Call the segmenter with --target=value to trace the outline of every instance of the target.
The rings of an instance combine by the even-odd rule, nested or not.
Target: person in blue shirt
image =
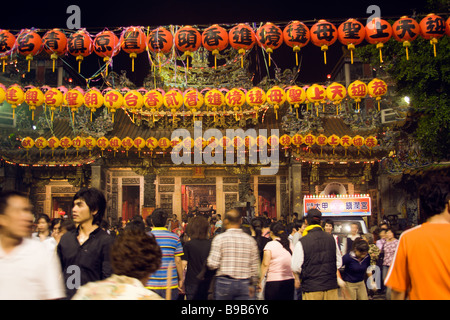
[[[368,300],[367,290],[365,283],[366,275],[370,277],[372,275],[368,273],[368,268],[370,265],[370,255],[368,254],[369,246],[368,242],[360,238],[354,239],[352,250],[342,257],[342,261],[344,270],[341,272],[342,278],[345,281],[347,289],[352,300]]]

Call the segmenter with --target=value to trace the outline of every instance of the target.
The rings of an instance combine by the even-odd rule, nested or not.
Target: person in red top
[[[402,300],[407,298],[411,300],[450,300],[450,193],[447,185],[440,186],[435,184],[423,188],[420,192],[421,207],[428,218],[426,222],[404,232],[400,237],[398,247],[384,284],[392,289],[391,300]]]

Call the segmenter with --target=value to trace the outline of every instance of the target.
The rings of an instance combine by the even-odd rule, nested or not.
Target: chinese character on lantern
[[[28,62],[28,72],[30,72],[30,63],[34,56],[40,53],[42,49],[42,39],[38,33],[28,29],[26,29],[21,32],[17,38],[17,49],[18,53],[26,57],[26,59]]]
[[[241,23],[229,30],[229,42],[232,47],[237,50],[241,57],[241,69],[243,66],[243,58],[246,52],[252,49],[256,42],[256,37],[255,33],[251,27],[245,24]]]
[[[363,82],[359,80],[357,80],[349,84],[347,90],[348,94],[350,98],[351,98],[355,101],[357,106],[357,110],[359,110],[359,106],[361,101],[367,94],[367,85]]]
[[[285,91],[281,88],[277,86],[274,86],[268,90],[266,94],[267,102],[271,105],[273,106],[275,112],[276,118],[277,120],[278,118],[278,110],[281,105],[286,101],[286,95]]]
[[[84,98],[84,102],[85,106],[91,110],[90,115],[90,121],[92,121],[93,113],[99,108],[103,105],[104,99],[104,98],[101,93],[97,88],[93,88],[91,89],[85,93]]]
[[[338,115],[339,106],[344,98],[346,97],[347,93],[345,86],[336,82],[331,83],[326,89],[326,94],[328,99],[333,102],[336,106],[336,112]]]
[[[163,94],[154,88],[153,90],[149,90],[144,96],[144,105],[146,108],[151,110],[153,119],[153,122],[155,122],[155,114],[158,109],[163,105]]]
[[[298,120],[298,109],[300,105],[301,104],[305,102],[306,98],[306,93],[304,89],[300,87],[296,86],[291,86],[293,87],[289,87],[286,91],[286,98],[289,104],[295,108],[296,112],[296,117]]]
[[[381,96],[385,95],[387,92],[387,85],[383,80],[375,78],[376,79],[371,80],[367,86],[368,90],[370,96],[375,97],[378,102],[378,111],[380,111],[380,104]]]
[[[255,116],[257,119],[258,115],[258,111],[261,106],[266,102],[266,95],[264,91],[259,87],[255,87],[246,92],[246,101],[248,105],[252,107],[255,111]]]
[[[105,73],[107,77],[108,74],[108,66],[110,63],[111,58],[115,56],[119,53],[120,49],[120,45],[119,38],[111,31],[106,30],[97,34],[94,39],[93,44],[93,50],[98,56],[103,58],[103,60],[106,64],[106,68]]]
[[[402,42],[406,50],[406,59],[409,60],[409,56],[408,49],[411,45],[411,41],[416,39],[420,33],[420,27],[416,20],[409,18],[406,16],[402,16],[399,20],[395,21],[392,27],[394,37],[397,41]]]
[[[81,67],[81,63],[83,59],[91,54],[93,50],[93,42],[91,36],[86,30],[82,29],[70,35],[68,39],[67,51],[72,55],[75,56],[78,63],[78,73],[80,73]]]
[[[310,38],[312,43],[317,46],[322,48],[321,49],[324,53],[324,63],[327,64],[326,53],[327,49],[328,51],[329,46],[336,42],[338,36],[338,32],[336,27],[331,23],[323,19],[321,19],[315,24],[311,27],[310,32]]]
[[[219,52],[227,48],[229,42],[228,37],[228,32],[222,27],[216,24],[215,24],[203,30],[202,37],[202,46],[212,53],[214,57],[215,68],[217,69],[217,56]]]
[[[192,89],[189,89],[185,92],[183,100],[186,107],[190,109],[193,116],[193,120],[195,123],[195,117],[196,113],[201,107],[203,105],[204,99],[202,94],[196,90]]]
[[[283,42],[283,33],[281,29],[277,26],[270,22],[268,22],[262,26],[258,29],[256,33],[256,37],[258,45],[262,48],[268,53],[269,58],[268,64],[270,68],[271,65],[271,55],[275,49],[279,48]]]
[[[66,53],[67,49],[67,36],[61,30],[57,29],[52,29],[46,33],[42,39],[44,51],[48,53],[53,61],[53,73],[55,70],[55,62],[58,58],[58,57],[62,56]]]
[[[298,67],[298,53],[300,49],[308,44],[310,40],[310,31],[308,27],[303,23],[299,21],[291,21],[283,30],[283,40],[285,44],[293,48],[296,56],[296,64]]]
[[[161,68],[161,59],[164,55],[164,54],[168,53],[172,50],[173,44],[173,37],[172,33],[163,27],[158,27],[150,32],[147,38],[148,47],[151,52],[155,53],[158,61],[159,68]]]
[[[126,28],[120,40],[121,45],[121,49],[125,52],[129,54],[129,56],[132,60],[132,72],[134,72],[134,61],[137,57],[137,55],[145,51],[146,47],[146,43],[147,41],[145,33],[142,31],[142,27],[131,26],[131,27]]]
[[[109,90],[104,96],[104,104],[112,114],[112,122],[114,122],[114,115],[117,109],[121,108],[122,107],[123,101],[123,96],[119,91],[115,90]]]
[[[9,55],[15,50],[16,46],[16,37],[11,33],[7,30],[0,30],[0,58],[2,61],[2,71],[5,72],[6,60],[7,60]]]
[[[238,113],[240,109],[245,102],[246,97],[244,92],[239,89],[235,88],[233,88],[226,93],[225,97],[225,101],[228,106],[235,112],[235,118],[237,122],[238,120]]]
[[[365,40],[371,44],[376,44],[376,48],[380,49],[379,50],[380,60],[381,64],[383,62],[382,55],[382,49],[385,43],[391,38],[392,34],[392,28],[389,22],[385,20],[378,18],[374,18],[366,24],[365,29]]]
[[[365,29],[362,23],[361,23],[355,19],[351,18],[341,24],[338,28],[338,38],[340,42],[344,45],[346,45],[348,50],[350,50],[351,56],[351,64],[353,64],[353,51],[356,45],[360,44],[365,38]]]
[[[192,53],[196,51],[200,47],[202,38],[200,32],[196,29],[190,26],[184,26],[178,30],[175,34],[175,44],[178,50],[182,51],[186,57],[187,61],[186,69],[190,68],[189,67],[189,62],[188,57],[192,56]]]
[[[438,43],[438,39],[442,38],[446,31],[445,20],[441,17],[432,13],[431,13],[421,20],[420,25],[421,36],[426,40],[429,40],[433,47],[434,55],[436,58],[436,44]]]

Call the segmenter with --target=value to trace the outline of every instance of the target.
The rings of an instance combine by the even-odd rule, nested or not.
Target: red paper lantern
[[[93,45],[93,49],[95,53],[99,56],[103,58],[103,60],[106,64],[106,76],[108,72],[108,64],[111,58],[118,54],[120,50],[120,46],[119,39],[113,32],[106,30],[97,34],[94,39]]]
[[[379,50],[380,54],[380,62],[383,63],[382,56],[382,48],[387,41],[391,38],[392,34],[392,28],[390,24],[385,20],[378,18],[374,18],[366,24],[365,29],[366,34],[365,37],[366,41],[372,44],[376,44],[376,46]]]
[[[303,23],[299,21],[292,21],[284,28],[283,33],[283,40],[285,44],[293,48],[296,55],[296,64],[298,67],[298,53],[300,49],[308,44],[310,40],[310,31],[308,27]]]
[[[228,32],[222,27],[216,24],[214,24],[203,31],[202,36],[202,43],[203,47],[212,52],[215,62],[215,68],[217,68],[217,64],[216,59],[219,52],[227,48],[229,42],[228,37]]]
[[[450,37],[450,16],[446,21],[445,26],[446,24],[445,28],[445,31],[446,35]]]
[[[393,35],[396,40],[403,43],[403,45],[406,49],[406,59],[409,60],[408,48],[411,44],[411,41],[415,40],[418,36],[420,32],[420,27],[418,23],[414,19],[403,16],[392,25]]]
[[[43,43],[43,48],[45,52],[49,54],[51,59],[53,60],[53,73],[55,70],[55,62],[58,58],[60,56],[64,55],[67,51],[67,38],[65,34],[59,29],[54,29],[50,30],[44,35],[42,39]]]
[[[336,42],[338,36],[338,32],[336,27],[331,23],[323,19],[321,19],[315,24],[311,27],[310,31],[311,37],[311,41],[314,45],[319,46],[324,53],[324,63],[327,64],[326,56],[326,52],[329,46]]]
[[[283,42],[283,33],[281,29],[277,26],[270,22],[268,22],[262,26],[257,30],[256,34],[256,38],[259,46],[263,48],[268,53],[269,57],[269,67],[271,64],[271,53],[273,53],[273,50],[279,48]]]
[[[364,25],[355,19],[351,18],[341,24],[338,28],[338,37],[339,41],[349,49],[351,54],[351,62],[353,65],[353,51],[356,45],[358,45],[364,40],[365,36],[365,29]]]
[[[178,30],[175,34],[175,44],[178,50],[182,51],[188,58],[199,48],[201,44],[202,36],[198,30],[190,26],[184,26]],[[187,57],[187,68],[189,68],[189,61]]]
[[[32,59],[33,61],[33,56],[41,52],[42,48],[42,39],[39,34],[34,31],[26,29],[21,32],[17,38],[17,49],[19,54],[26,56],[26,60],[28,61],[28,73],[30,70],[30,63]]]
[[[131,26],[126,29],[120,38],[121,48],[124,52],[128,53],[130,58],[132,59],[132,72],[134,72],[134,59],[137,58],[137,54],[144,52],[146,48],[146,40],[147,42],[146,36],[141,27],[137,27]]]
[[[430,40],[430,44],[433,44],[434,55],[436,58],[436,45],[441,37],[445,34],[446,28],[444,19],[441,17],[432,13],[431,13],[421,20],[420,25],[421,35],[425,40]]]
[[[161,56],[165,54],[170,52],[173,46],[173,37],[172,33],[163,27],[158,27],[150,32],[147,38],[148,49],[152,52],[156,54],[157,56],[159,67],[161,67]]]
[[[83,61],[85,57],[89,56],[92,52],[93,48],[93,42],[89,33],[85,29],[81,29],[76,32],[70,35],[68,39],[67,49],[70,54],[75,57],[78,62],[78,72],[80,73],[81,66],[81,62]]]
[[[8,55],[12,53],[14,50],[16,45],[16,39],[14,35],[12,34],[7,30],[0,30],[0,59],[3,60],[3,72],[5,72],[5,66]]]
[[[241,67],[243,67],[243,57],[247,51],[252,49],[256,42],[256,38],[255,34],[253,30],[250,26],[241,23],[230,29],[229,34],[229,42],[232,47],[237,50],[241,57]]]

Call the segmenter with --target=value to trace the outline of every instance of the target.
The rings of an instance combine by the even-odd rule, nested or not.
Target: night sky
[[[175,0],[149,1],[124,1],[120,3],[113,1],[70,1],[21,3],[19,9],[14,1],[2,3],[2,16],[0,22],[0,29],[8,29],[16,31],[25,28],[67,28],[66,24],[70,14],[66,13],[67,6],[75,4],[81,8],[81,27],[86,29],[94,35],[105,28],[112,29],[129,26],[147,26],[154,27],[171,25],[191,25],[203,28],[216,23],[225,27],[242,22],[254,23],[258,26],[262,23],[269,22],[284,25],[293,20],[298,20],[310,25],[316,20],[325,19],[338,25],[349,18],[356,18],[364,24],[371,14],[366,12],[369,5],[379,5],[382,18],[397,17],[419,13],[426,13],[426,0],[396,1],[328,1],[314,0],[310,1],[298,0],[279,1],[213,0]],[[308,83],[326,81],[326,75],[330,73],[342,54],[342,45],[337,41],[327,52],[328,63],[324,66],[322,50],[311,43],[301,50],[302,65],[299,82]],[[119,73],[123,69],[127,70],[127,76],[139,86],[148,72],[149,62],[145,54],[139,55],[136,61],[136,73],[131,73],[131,64],[127,54],[122,52],[114,58],[115,71]],[[295,56],[290,48],[283,44],[273,55],[274,64],[283,69],[295,67]],[[83,61],[82,72],[84,77],[89,77],[98,70],[102,62],[94,53]],[[75,59],[67,56],[67,60],[76,69]],[[265,66],[261,66],[261,72],[265,72]],[[256,76],[262,78],[264,73]]]

